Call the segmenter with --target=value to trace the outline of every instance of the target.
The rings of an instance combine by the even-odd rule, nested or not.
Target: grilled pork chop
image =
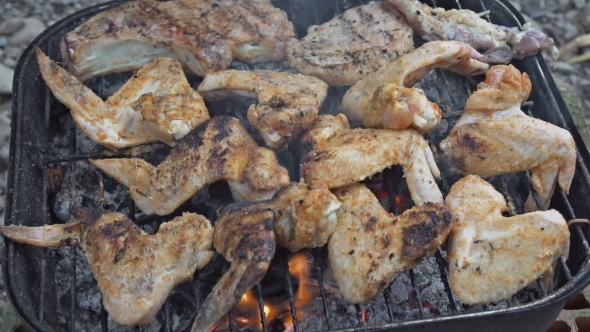
[[[8,226],[0,227],[0,233],[15,241],[43,247],[66,246],[76,242],[82,246],[87,258],[94,277],[102,294],[104,308],[116,322],[126,325],[141,325],[150,323],[163,305],[171,290],[177,285],[192,278],[196,270],[205,266],[212,258],[213,227],[207,218],[194,213],[187,213],[161,225],[156,235],[148,235],[123,214],[115,212],[106,212],[83,209],[76,209],[73,213],[76,221],[68,224],[45,225],[40,227]]]
[[[449,237],[449,254],[450,286],[461,301],[467,304],[480,304],[500,301],[508,298],[547,272],[552,276],[554,266],[559,256],[567,257],[569,253],[569,242],[570,234],[566,222],[561,214],[554,210],[533,212],[506,218],[501,213],[507,210],[507,204],[503,196],[491,185],[475,175],[468,175],[453,185],[445,202],[453,216],[454,226]]]
[[[216,222],[213,242],[217,252],[227,259],[231,265],[214,287],[203,303],[194,322],[191,332],[206,332],[240,300],[242,296],[263,278],[267,271],[275,251],[275,238],[273,230],[273,225],[276,215],[274,211],[265,203],[237,203],[229,206],[223,210]]]
[[[434,254],[444,241],[451,230],[451,215],[445,205],[428,203],[420,207],[414,207],[397,216],[388,213],[380,204],[376,197],[365,185],[358,183],[335,191],[335,195],[342,201],[342,207],[336,212],[338,220],[336,229],[328,243],[329,258],[334,277],[344,298],[353,303],[359,303],[371,300],[386,288],[400,274],[416,266],[424,259]]]
[[[310,129],[303,137],[300,145],[303,155],[303,159],[301,163],[301,173],[306,182],[319,181],[324,181],[331,189],[344,187],[363,180],[393,165],[401,165],[413,200],[418,206],[428,202],[443,204],[443,198],[434,178],[440,176],[439,170],[435,162],[433,154],[426,140],[416,131],[411,129],[401,130],[379,129],[350,129],[347,118],[342,113],[336,116],[328,115],[320,115]]]
[[[254,183],[262,187],[256,188],[242,189],[246,192],[257,190],[267,192],[272,190],[276,191],[289,184],[287,170],[278,164],[270,165],[265,162],[258,164],[256,158],[265,153],[255,151],[260,148],[237,119],[226,116],[216,116],[198,127],[180,140],[163,162],[156,167],[141,159],[130,158],[126,159],[113,159],[91,160],[91,163],[129,188],[129,192],[136,205],[146,214],[166,215],[171,213],[199,190],[212,183],[219,180],[235,181],[247,185]],[[278,181],[265,183],[246,181],[242,182],[245,170],[250,162],[259,167],[270,166],[269,172],[280,173],[266,177]]]
[[[227,68],[233,59],[245,62],[276,61],[285,60],[286,45],[294,36],[293,26],[287,19],[286,13],[276,8],[267,0],[182,0],[170,1],[142,0],[129,2],[97,14],[64,36],[60,47],[65,67],[78,78],[82,80],[109,73],[136,70],[152,59],[159,57],[169,57],[177,59],[187,71],[200,76]]]
[[[554,45],[554,41],[542,32],[530,27],[526,27],[523,31],[515,27],[511,28],[495,25],[483,19],[477,14],[469,10],[445,10],[441,8],[434,9],[416,0],[388,0],[388,2],[404,15],[415,32],[428,41],[441,40],[453,40],[465,42],[484,54],[481,61],[492,64],[509,63],[513,58],[521,59],[529,55],[533,55],[544,50],[550,51],[556,60],[559,55],[559,51]]]
[[[90,139],[99,144],[116,149],[134,146],[156,141],[161,141],[173,146],[176,140],[182,137],[194,128],[209,119],[209,113],[200,95],[192,89],[186,78],[179,62],[170,58],[157,58],[147,63],[113,95],[104,101],[69,73],[47,57],[38,47],[36,53],[42,77],[58,100],[71,110],[72,117],[77,125]]]
[[[248,121],[257,129],[266,146],[278,150],[283,149],[291,138],[310,126],[317,116],[319,109],[327,94],[328,85],[319,79],[314,77],[297,74],[267,70],[255,70],[251,71],[237,70],[227,70],[207,75],[197,90],[207,100],[217,100],[233,96],[244,96],[258,99],[259,104],[250,106],[247,112]]]
[[[538,194],[542,205],[537,208],[547,209],[557,183],[567,193],[575,172],[576,164],[576,151],[574,139],[569,131],[544,121],[527,116],[520,108],[520,104],[527,99],[531,88],[531,83],[526,73],[522,74],[514,66],[493,66],[486,74],[486,80],[478,85],[478,90],[466,101],[466,110],[457,121],[447,138],[440,143],[440,148],[445,154],[449,162],[461,174],[475,174],[484,178],[496,175],[530,170],[533,187]],[[537,210],[528,207],[527,211]]]
[[[467,44],[453,41],[437,41],[424,44],[415,50],[392,61],[365,77],[354,85],[347,91],[342,100],[342,108],[345,114],[353,121],[362,121],[365,126],[375,128],[405,129],[411,127],[421,131],[429,131],[433,129],[441,122],[441,112],[437,104],[429,101],[422,90],[410,87],[419,81],[430,71],[437,68],[448,69],[464,75],[474,75],[484,73],[490,66],[478,61],[483,56]]]
[[[372,1],[365,5],[352,8],[319,26],[309,26],[307,36],[290,44],[287,52],[289,64],[304,74],[318,77],[332,85],[352,85],[368,74],[403,54],[413,50],[413,32],[402,15],[385,1]]]

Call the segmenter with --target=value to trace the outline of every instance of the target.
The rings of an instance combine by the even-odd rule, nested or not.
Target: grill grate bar
[[[100,317],[101,331],[103,332],[107,332],[108,330],[108,314],[102,305],[102,300],[101,302],[101,308]]]
[[[71,271],[71,277],[72,281],[70,291],[70,309],[69,332],[76,332],[75,324],[76,310],[77,310],[76,301],[76,274],[77,244],[73,244],[70,248]]]
[[[288,260],[285,260],[284,264],[286,273],[285,272],[285,276],[287,283],[287,289],[289,297],[290,305],[290,310],[292,315],[294,330],[297,332],[301,331],[300,330],[299,324],[298,322],[296,309],[294,297],[293,288],[290,274],[288,273],[289,269],[288,264]]]
[[[167,299],[164,304],[164,316],[165,322],[164,326],[165,332],[170,332],[171,330],[170,308],[170,304],[168,299]]]
[[[364,326],[365,324],[362,317],[362,310],[361,305],[357,303],[358,304],[354,304],[355,309],[357,314],[357,326],[360,327]]]
[[[238,331],[235,326],[233,311],[233,309],[228,312],[228,322],[229,330],[232,332],[238,332]]]
[[[415,281],[415,275],[413,269],[409,271],[412,288],[415,294],[418,303],[419,309],[419,314],[421,319],[424,319],[426,316],[421,298],[420,293],[417,288]]]
[[[317,267],[316,269],[318,273],[318,280],[322,302],[324,308],[324,312],[326,321],[328,327],[328,331],[334,330],[333,329],[328,309],[327,298],[326,300],[325,289],[323,279],[323,272],[321,268],[322,267]]]
[[[393,322],[394,320],[393,314],[390,302],[391,301],[390,299],[391,287],[387,287],[383,294],[386,306],[386,308],[388,316],[390,322]]]
[[[453,296],[452,291],[449,284],[445,266],[448,266],[448,262],[444,258],[441,253],[440,248],[435,254],[435,258],[441,275],[441,279],[444,285],[445,291],[449,300],[451,306],[451,310],[453,314],[457,314],[459,310],[458,311],[458,306]]]
[[[547,296],[547,290],[544,284],[541,280],[540,278],[536,280],[537,286],[537,287],[540,291],[541,298],[543,298]]]
[[[266,315],[264,309],[264,300],[262,296],[262,288],[259,282],[256,286],[256,291],[257,295],[258,303],[261,319],[262,324],[263,332],[267,332],[268,329],[267,324]]]
[[[569,268],[566,263],[564,258],[560,256],[558,259],[559,264],[563,270],[564,273],[568,282],[572,279],[571,270],[570,272]]]

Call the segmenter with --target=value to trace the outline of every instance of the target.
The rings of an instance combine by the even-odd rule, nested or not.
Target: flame
[[[365,306],[361,304],[360,306],[361,308],[361,316],[363,324],[366,325],[367,321],[367,310]]]
[[[307,255],[304,253],[298,253],[290,259],[288,263],[290,275],[297,277],[299,281],[299,285],[298,290],[294,297],[295,308],[298,309],[304,307],[314,296],[310,286],[310,264]],[[284,317],[285,330],[287,331],[293,329],[293,320],[292,313],[289,311]],[[297,320],[301,321],[305,314],[303,311],[297,310]]]

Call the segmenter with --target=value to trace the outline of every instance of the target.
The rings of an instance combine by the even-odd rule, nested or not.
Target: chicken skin
[[[461,174],[475,174],[484,178],[496,175],[530,170],[534,189],[539,196],[541,203],[540,209],[547,209],[557,183],[567,194],[575,172],[576,162],[576,148],[572,135],[566,130],[544,121],[527,116],[520,108],[522,101],[527,99],[531,84],[527,75],[519,73],[513,66],[493,66],[486,76],[486,80],[478,85],[478,90],[466,101],[466,110],[458,120],[447,138],[440,143],[440,148],[445,154],[450,164]]]
[[[277,220],[274,226],[277,243],[283,247],[295,252],[305,248],[313,248],[325,245],[335,229],[337,221],[336,212],[342,204],[330,191],[327,185],[321,181],[315,182],[308,185],[301,181],[298,183],[294,183],[278,192],[271,203],[278,216]]]
[[[328,115],[320,115],[310,129],[303,137],[300,145],[303,155],[303,159],[301,163],[301,173],[306,182],[323,181],[332,189],[344,187],[363,180],[393,165],[401,165],[413,200],[417,206],[428,202],[443,204],[443,197],[434,178],[440,176],[439,170],[435,162],[433,154],[426,140],[416,130],[362,129],[350,129],[347,118],[342,113],[336,116]]]
[[[304,74],[318,77],[331,85],[340,85],[349,86],[354,84],[365,76],[394,59],[414,49],[413,32],[402,15],[385,1],[372,1],[367,4],[349,9],[329,21],[318,26],[310,26],[306,36],[289,44],[287,51],[289,64]]]
[[[109,73],[137,70],[150,60],[160,57],[168,57],[177,59],[185,70],[201,77],[228,67],[232,60],[247,62],[280,61],[286,59],[286,45],[294,36],[293,25],[288,21],[286,13],[276,8],[267,0],[179,0],[171,1],[141,0],[128,2],[99,13],[63,36],[60,48],[65,67],[78,78],[82,80]]]
[[[259,103],[255,105],[251,105],[247,111],[247,118],[254,127],[258,129],[260,135],[267,147],[277,150],[283,149],[293,136],[308,128],[317,116],[319,109],[327,94],[328,85],[319,79],[314,77],[297,74],[267,70],[227,70],[207,75],[197,90],[206,100],[217,100],[233,96],[244,96],[258,99]]]
[[[561,214],[555,210],[538,211],[505,218],[501,213],[507,210],[507,205],[503,196],[491,185],[475,175],[468,175],[453,185],[445,202],[453,217],[454,226],[449,237],[449,254],[450,286],[459,299],[466,304],[480,304],[499,301],[509,298],[520,290],[546,273],[553,274],[553,267],[560,256],[568,257],[569,251],[569,242],[570,234],[566,222]]]
[[[275,252],[275,238],[273,230],[273,225],[276,215],[274,211],[267,205],[263,203],[237,203],[229,206],[222,211],[216,223],[213,242],[217,252],[227,259],[231,266],[217,283],[204,301],[193,324],[191,332],[206,332],[224,315],[236,304],[240,301],[241,297],[265,276]]]
[[[411,127],[421,131],[429,131],[433,129],[441,122],[441,112],[437,104],[429,101],[423,91],[417,88],[410,88],[430,71],[437,68],[447,69],[466,75],[474,75],[484,73],[490,66],[478,61],[483,56],[467,44],[451,41],[427,43],[413,51],[390,62],[376,71],[366,76],[347,91],[342,100],[342,108],[345,114],[353,121],[362,121],[365,126],[373,128],[405,129]]]
[[[513,58],[522,59],[526,56],[533,55],[544,50],[550,51],[555,59],[558,59],[559,52],[552,39],[542,32],[526,25],[524,30],[514,27],[510,28],[493,24],[483,19],[475,12],[468,10],[445,10],[441,8],[433,8],[416,0],[388,0],[388,2],[404,15],[410,25],[416,33],[428,41],[441,40],[453,40],[465,42],[484,54],[481,61],[492,64],[508,64]]]
[[[358,183],[335,191],[335,195],[342,201],[342,207],[336,212],[338,220],[336,229],[328,243],[328,249],[330,264],[335,279],[344,298],[350,302],[357,303],[369,301],[379,294],[400,274],[415,267],[424,259],[433,255],[445,240],[451,229],[451,215],[445,205],[428,203],[420,207],[414,207],[397,216],[388,213],[380,204],[376,197],[365,185]]]
[[[147,63],[113,95],[105,101],[69,73],[47,57],[38,47],[36,53],[42,77],[58,100],[71,110],[72,117],[77,125],[90,139],[99,144],[116,149],[134,146],[157,141],[161,141],[171,145],[194,128],[209,119],[209,114],[201,96],[191,88],[178,61],[170,58],[158,58]]]
[[[10,226],[0,227],[0,233],[12,240],[41,247],[67,246],[75,242],[79,243],[85,253],[94,277],[102,294],[104,308],[116,322],[126,325],[141,325],[150,323],[163,305],[171,290],[177,285],[192,278],[196,270],[204,267],[212,258],[213,227],[205,217],[194,213],[187,213],[161,225],[155,235],[148,235],[123,214],[115,212],[106,212],[84,209],[76,209],[73,213],[75,221],[68,224],[47,225],[38,227]]]
[[[198,127],[178,142],[164,161],[156,167],[141,159],[130,158],[126,159],[113,159],[91,160],[91,163],[129,188],[129,192],[137,207],[147,214],[167,215],[171,213],[199,190],[212,183],[219,180],[235,181],[237,185],[241,185],[241,195],[257,195],[251,191],[260,191],[268,195],[270,191],[276,191],[289,184],[288,171],[278,164],[258,163],[256,159],[261,155],[267,156],[273,151],[259,152],[265,148],[259,147],[236,118],[225,116],[217,116]],[[244,173],[251,162],[259,167],[270,167],[265,171],[250,167],[253,173],[245,178]],[[258,176],[263,176],[268,179],[275,179],[279,182],[260,182]],[[242,187],[253,184],[254,188]]]

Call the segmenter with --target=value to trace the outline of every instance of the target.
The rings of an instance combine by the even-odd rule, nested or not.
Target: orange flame
[[[295,308],[298,309],[306,305],[314,296],[311,290],[309,276],[310,278],[310,272],[309,261],[307,255],[303,253],[298,253],[290,259],[288,263],[290,275],[297,277],[299,281],[299,287],[297,292],[294,297]],[[287,312],[284,317],[285,330],[287,331],[293,329],[293,321],[292,312]],[[297,320],[300,321],[304,318],[304,312],[297,310]]]

